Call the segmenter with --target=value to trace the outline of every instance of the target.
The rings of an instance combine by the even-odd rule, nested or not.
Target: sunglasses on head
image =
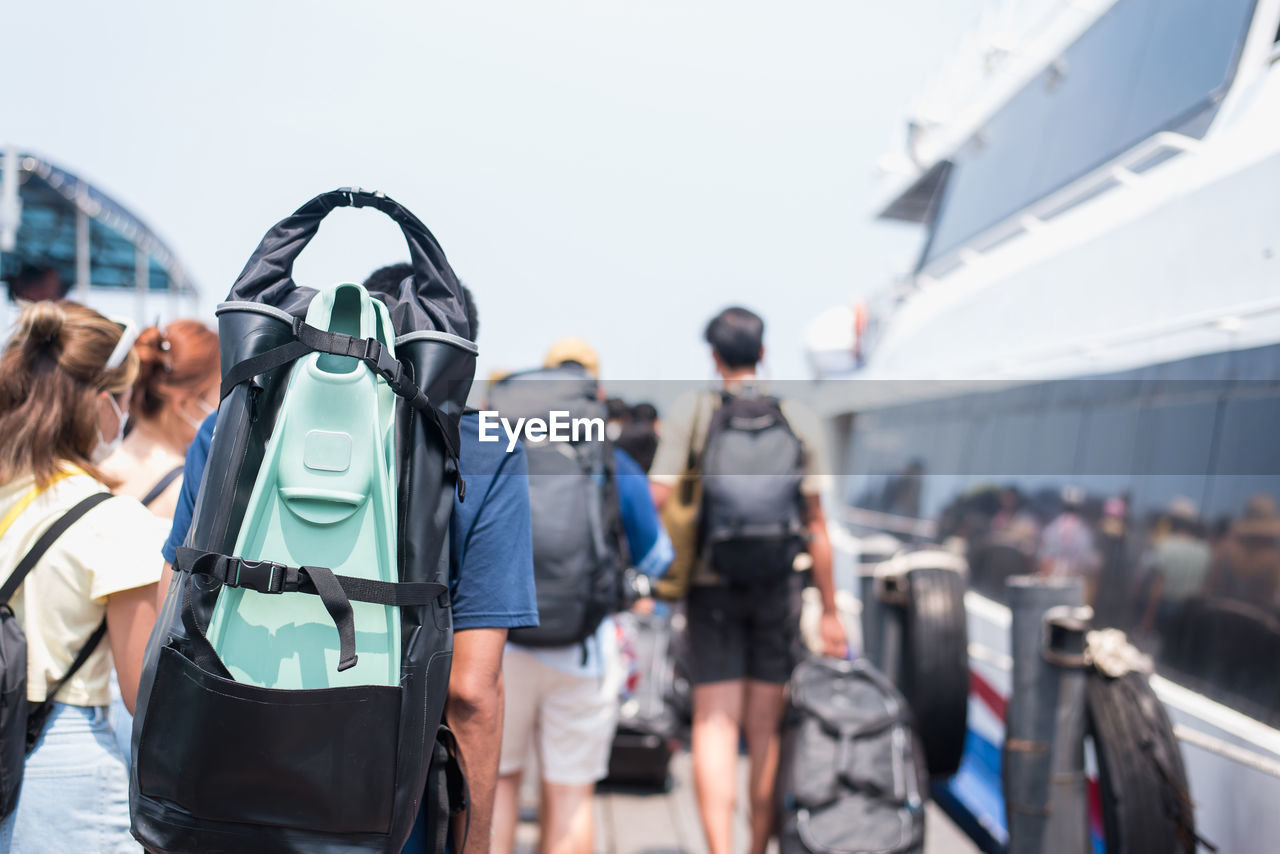
[[[109,371],[119,368],[127,357],[140,333],[136,324],[131,319],[117,317],[108,318],[121,329],[121,337],[105,364],[104,369]]]

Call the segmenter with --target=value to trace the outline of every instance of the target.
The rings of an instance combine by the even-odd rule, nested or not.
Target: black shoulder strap
[[[56,695],[87,661],[96,649],[106,634],[107,628],[107,623],[105,617],[84,644],[75,657],[66,674],[47,691],[46,699],[40,703],[32,704],[37,708],[44,706],[52,702]]]
[[[698,437],[704,400],[701,396],[695,400],[694,410],[691,421],[691,427],[688,451],[686,462],[686,471],[693,472],[699,470],[710,432],[710,424],[722,403],[722,393],[716,393],[715,400],[710,406],[710,412],[707,416],[707,430],[702,436],[700,445]]]
[[[178,465],[170,471],[165,474],[148,492],[141,500],[142,505],[149,506],[161,496],[176,479],[183,474],[184,469],[184,465]]]
[[[107,631],[107,622],[104,618],[76,655],[66,674],[47,690],[46,697],[43,701],[29,704],[27,720],[26,741],[26,753],[31,752],[43,731],[48,717],[52,710],[54,699],[64,686],[82,667],[100,644]]]
[[[43,533],[19,562],[13,572],[0,590],[0,603],[7,603],[15,594],[27,576],[57,539],[92,509],[112,497],[111,493],[104,492],[92,495],[84,499],[68,510]]]
[[[339,672],[355,666],[357,661],[352,600],[394,607],[427,605],[448,593],[448,585],[432,582],[389,582],[337,574],[327,567],[313,566],[292,566],[264,559],[254,560],[186,547],[178,547],[174,569],[183,572],[204,575],[226,586],[249,589],[262,594],[297,592],[318,595],[336,625],[340,642]],[[183,618],[192,634],[203,637],[204,629],[195,622],[194,614],[184,605]]]
[[[68,510],[45,531],[21,560],[0,591],[0,603],[8,603],[25,579],[57,539],[92,509],[112,497],[111,493],[103,492],[87,497]],[[31,705],[28,715],[26,748],[29,752],[42,731],[56,695],[87,661],[99,645],[106,633],[107,626],[105,618],[78,652],[67,673],[47,691],[45,700]]]
[[[459,437],[442,412],[413,381],[411,368],[398,360],[377,339],[361,338],[320,329],[304,322],[301,318],[292,317],[292,340],[236,363],[223,373],[220,396],[224,399],[234,387],[313,352],[325,353],[358,359],[384,380],[395,394],[424,415],[440,434],[456,473],[456,487],[460,501],[465,499],[465,483],[460,475],[459,456]]]

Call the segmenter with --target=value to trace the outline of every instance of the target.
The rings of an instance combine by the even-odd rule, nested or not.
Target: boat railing
[[[1054,219],[1086,202],[1120,188],[1133,188],[1142,182],[1144,173],[1179,155],[1197,153],[1203,145],[1201,140],[1171,131],[1162,131],[1144,140],[1122,154],[1062,188],[988,228],[959,248],[930,264],[919,277],[928,282],[937,281],[979,261],[986,255],[1019,236],[1040,232]]]

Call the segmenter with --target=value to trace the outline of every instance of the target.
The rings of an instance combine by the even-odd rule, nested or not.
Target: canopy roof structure
[[[83,178],[40,157],[10,148],[0,160],[0,277],[9,282],[25,268],[54,269],[63,286],[83,298],[90,288],[159,294],[195,299],[199,294],[174,253],[137,215]]]

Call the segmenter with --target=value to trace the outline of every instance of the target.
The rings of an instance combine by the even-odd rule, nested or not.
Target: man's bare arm
[[[453,839],[460,845],[465,831],[467,847],[459,854],[489,854],[493,804],[499,761],[503,722],[504,696],[502,676],[502,659],[507,629],[479,628],[457,631],[455,638],[445,717],[458,742],[462,767],[468,782],[470,806],[468,828],[465,820],[455,822]]]
[[[667,484],[650,481],[650,494],[656,508],[660,510],[673,492],[673,488]]]
[[[847,640],[836,608],[832,549],[820,497],[816,495],[806,496],[806,518],[809,534],[809,553],[813,561],[812,570],[813,583],[821,595],[822,611],[820,630],[825,656],[840,657],[847,655]]]

